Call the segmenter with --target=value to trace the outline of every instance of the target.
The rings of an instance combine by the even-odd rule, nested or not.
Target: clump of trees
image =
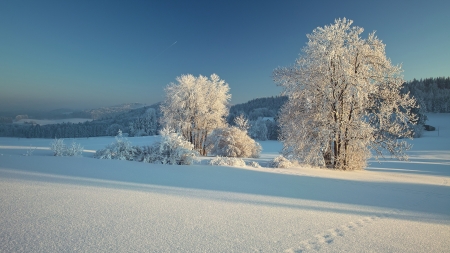
[[[165,90],[166,93],[164,102],[161,105],[161,110],[163,114],[162,121],[163,125],[174,129],[182,135],[187,140],[193,144],[195,149],[202,155],[207,155],[207,151],[205,143],[208,135],[216,128],[221,128],[226,126],[225,119],[228,113],[227,106],[231,97],[228,84],[217,75],[213,74],[209,78],[201,75],[198,77],[188,74],[176,78],[177,83],[172,83],[167,86]]]
[[[404,81],[401,74],[401,67],[393,65],[385,54],[385,45],[371,32],[366,39],[360,38],[364,28],[352,26],[353,21],[345,19],[336,19],[334,24],[323,27],[319,27],[306,37],[310,40],[303,49],[303,53],[297,60],[294,66],[276,69],[273,74],[275,82],[283,88],[283,94],[289,97],[280,114],[281,139],[284,145],[283,150],[286,156],[310,164],[342,170],[363,169],[373,149],[377,155],[382,155],[382,151],[386,150],[399,159],[406,159],[404,151],[410,147],[406,142],[397,138],[410,137],[412,133],[410,123],[416,120],[410,109],[416,108],[416,101],[407,94],[402,94],[400,90]]]
[[[177,83],[172,83],[167,86],[165,99],[161,106],[161,111],[163,112],[162,123],[167,127],[175,129],[175,132],[179,133],[188,141],[193,144],[195,150],[205,157],[209,151],[215,155],[231,157],[258,157],[261,151],[261,146],[256,142],[250,138],[247,132],[249,128],[248,121],[243,116],[236,118],[237,127],[227,125],[226,118],[228,115],[228,103],[231,97],[228,85],[215,74],[208,78],[203,76],[195,77],[191,75],[183,75],[177,78]]]

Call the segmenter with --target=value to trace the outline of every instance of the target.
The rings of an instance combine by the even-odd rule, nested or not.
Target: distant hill
[[[103,107],[95,109],[81,111],[89,116],[89,118],[96,120],[96,119],[109,118],[122,113],[130,111],[136,109],[141,108],[146,106],[145,104],[137,103],[124,103],[126,104],[114,105],[116,106]]]

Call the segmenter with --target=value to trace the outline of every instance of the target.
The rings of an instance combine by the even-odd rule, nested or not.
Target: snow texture
[[[430,114],[428,123],[440,131],[426,132],[422,138],[411,141],[413,148],[408,152],[410,162],[387,159],[379,163],[373,160],[364,171],[345,172],[311,168],[298,165],[286,169],[263,166],[279,155],[282,145],[275,141],[262,142],[263,150],[260,158],[245,158],[246,162],[258,162],[262,168],[244,167],[211,166],[204,164],[185,166],[170,166],[126,161],[93,159],[94,152],[112,142],[113,137],[75,139],[86,148],[81,157],[55,157],[48,146],[50,139],[0,138],[0,252],[263,252],[449,252],[450,243],[450,114]],[[148,145],[161,140],[154,136],[130,138],[133,145]],[[31,156],[21,155],[31,146],[36,148]]]

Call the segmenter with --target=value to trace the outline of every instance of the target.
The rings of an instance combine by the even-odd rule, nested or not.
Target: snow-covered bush
[[[79,156],[81,155],[83,151],[83,147],[80,144],[73,141],[72,142],[69,146],[66,146],[65,152],[65,156]]]
[[[228,127],[226,128],[221,128],[214,130],[208,137],[206,142],[208,150],[214,155],[230,157],[250,157],[254,158],[259,157],[260,153],[262,149],[259,143],[256,142],[248,136],[247,132],[240,129],[236,127]]]
[[[281,156],[278,156],[268,163],[269,167],[274,168],[288,168],[293,166],[293,164],[287,159],[283,156],[279,155]]]
[[[209,161],[210,165],[225,166],[239,166],[241,167],[246,165],[244,160],[240,159],[241,158],[229,157],[222,157],[218,156]]]
[[[161,142],[159,144],[159,151],[160,161],[164,164],[168,164],[189,165],[193,163],[198,155],[198,151],[194,150],[194,145],[186,140],[181,134],[177,133],[171,128],[165,128],[160,131],[161,138]]]
[[[122,133],[120,130],[116,138],[116,142],[110,144],[104,149],[98,150],[95,155],[96,158],[103,159],[113,159],[135,161],[150,163],[168,164],[189,165],[193,163],[198,154],[194,149],[193,144],[185,140],[180,134],[175,132],[172,129],[166,128],[160,131],[161,137],[161,142],[154,143],[153,145],[141,147],[133,146],[131,144],[127,139],[122,137]]]
[[[250,162],[247,164],[247,165],[254,168],[261,168],[260,164],[254,161]]]
[[[128,160],[130,161],[134,160],[134,157],[137,152],[137,147],[133,147],[129,141],[125,138],[122,136],[122,132],[120,129],[117,136],[115,137],[116,141],[108,145],[107,145],[105,149],[98,150],[95,155],[96,158],[103,159],[107,159]]]
[[[65,148],[64,140],[62,139],[54,139],[50,144],[50,148],[53,152],[54,156],[63,156],[63,155]]]
[[[54,156],[79,156],[83,153],[83,148],[80,144],[73,141],[72,142],[70,146],[66,146],[64,143],[64,139],[54,139],[50,144],[50,148],[53,152]]]

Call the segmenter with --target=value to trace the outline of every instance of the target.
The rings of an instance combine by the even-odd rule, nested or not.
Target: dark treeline
[[[231,106],[227,122],[232,125],[234,125],[234,119],[240,115],[242,115],[249,120],[249,134],[253,139],[260,140],[278,140],[279,128],[277,121],[277,117],[280,110],[287,100],[287,96],[277,96],[275,97],[259,98],[248,101],[248,102]]]
[[[278,113],[280,109],[284,104],[287,100],[286,96],[273,96],[271,97],[254,99],[244,103],[231,106],[230,109],[229,115],[227,119],[228,123],[232,124],[235,117],[236,117],[242,114],[248,119],[253,121],[261,117],[271,117],[276,118]]]
[[[36,124],[0,124],[0,137],[8,137],[31,138],[80,138],[85,137],[106,136],[106,129],[110,126],[106,123],[98,122],[92,122],[76,123],[67,123],[42,125]]]
[[[415,79],[411,81],[405,83],[402,92],[410,92],[411,95],[415,97],[423,111],[426,112],[443,113],[450,112],[450,77],[439,77],[437,78],[429,78],[417,80]]]

